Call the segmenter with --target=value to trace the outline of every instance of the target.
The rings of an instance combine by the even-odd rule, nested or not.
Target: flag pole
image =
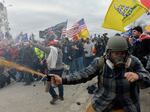
[[[44,74],[36,71],[24,66],[11,62],[4,59],[0,58],[0,66],[3,66],[9,68],[13,68],[19,71],[31,73],[33,75],[42,76],[40,77],[44,77],[48,76]]]

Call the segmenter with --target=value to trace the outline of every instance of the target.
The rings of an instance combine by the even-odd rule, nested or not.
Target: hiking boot
[[[58,99],[58,97],[54,97],[56,98],[52,98],[52,101],[51,99],[50,104],[54,105]]]
[[[64,101],[64,97],[63,96],[59,96],[59,99],[62,101]]]

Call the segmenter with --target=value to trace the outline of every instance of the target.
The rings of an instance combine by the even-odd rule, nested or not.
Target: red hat
[[[52,40],[51,41],[50,40],[48,44],[49,46],[53,46],[57,45],[58,40]]]

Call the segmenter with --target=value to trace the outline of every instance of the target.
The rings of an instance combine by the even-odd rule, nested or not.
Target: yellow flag
[[[148,26],[145,26],[145,30],[149,32],[150,32],[150,25],[146,25]]]
[[[76,23],[77,25],[78,23],[79,28],[78,26],[79,32],[78,33],[79,37],[84,39],[89,38],[89,32],[87,27],[83,18]]]
[[[138,0],[113,0],[109,8],[105,17],[105,19],[103,25],[104,28],[115,29],[113,30],[123,31],[121,32],[125,31],[124,28],[124,27],[128,25],[134,21],[143,14],[147,11],[147,8],[141,4]]]
[[[89,32],[87,28],[83,29],[79,32],[79,37],[80,37],[84,39],[90,38],[89,37]]]

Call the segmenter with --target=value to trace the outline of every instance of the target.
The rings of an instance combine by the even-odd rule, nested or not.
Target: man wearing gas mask
[[[80,71],[75,73],[72,75],[67,75],[61,78],[59,76],[55,75],[54,76],[54,80],[56,84],[61,84],[59,83],[68,84],[75,84],[84,83],[88,81],[97,76],[98,76],[98,88],[96,92],[94,94],[90,102],[87,106],[85,110],[85,112],[141,112],[140,108],[139,93],[139,89],[140,87],[145,88],[150,86],[150,75],[148,71],[146,71],[140,61],[135,57],[131,55],[128,51],[128,45],[126,39],[123,38],[119,36],[114,36],[108,40],[105,53],[103,57],[97,58],[87,67]]]

